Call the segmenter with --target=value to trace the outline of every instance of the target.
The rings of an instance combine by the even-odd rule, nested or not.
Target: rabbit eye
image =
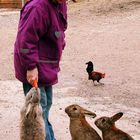
[[[105,121],[105,119],[102,119],[103,124]]]
[[[74,106],[73,110],[77,110],[76,106],[75,108]]]
[[[33,95],[32,96],[31,94],[30,99],[32,99]]]

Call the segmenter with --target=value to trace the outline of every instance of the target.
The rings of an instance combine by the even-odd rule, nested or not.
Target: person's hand
[[[27,80],[32,86],[33,84],[36,79],[38,82],[38,70],[39,69],[35,68],[32,70],[27,70],[27,76],[26,74],[27,78]]]

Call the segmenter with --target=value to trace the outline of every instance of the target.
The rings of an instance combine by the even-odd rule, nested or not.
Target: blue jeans
[[[54,134],[52,126],[49,121],[49,111],[51,107],[52,103],[52,86],[47,86],[45,87],[38,87],[40,88],[41,96],[41,101],[40,101],[43,111],[44,119],[45,123],[46,135],[46,139],[44,140],[56,140],[54,136]],[[25,96],[32,87],[31,85],[24,83],[23,84],[23,88]]]

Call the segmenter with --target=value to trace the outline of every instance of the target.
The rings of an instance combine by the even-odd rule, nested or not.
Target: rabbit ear
[[[124,113],[120,112],[116,114],[111,117],[111,122],[114,123],[118,120],[124,115],[122,114]]]
[[[85,114],[83,115],[88,115],[94,118],[96,117],[96,114],[90,111],[83,108],[81,108],[81,113]]]
[[[25,116],[28,118],[28,115],[31,110],[31,104],[29,104],[26,110]]]

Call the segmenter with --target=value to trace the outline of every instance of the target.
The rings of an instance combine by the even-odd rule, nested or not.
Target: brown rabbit
[[[22,109],[21,110],[20,127],[20,140],[45,140],[45,127],[44,120],[42,114],[42,109],[40,105],[40,93],[39,89],[32,88],[27,94],[26,96],[25,103]]]
[[[103,140],[134,140],[133,138],[126,133],[121,130],[117,128],[116,129],[115,122],[120,119],[123,115],[123,114],[124,113],[120,112],[111,117],[102,117],[98,119],[95,121],[95,125],[102,131]]]
[[[96,117],[96,114],[83,108],[76,104],[72,104],[74,105],[71,105],[65,108],[65,112],[67,113],[70,118],[70,131],[72,139],[73,140],[101,140],[100,136],[98,134],[88,123],[85,118],[85,115],[88,115],[94,117],[92,118]]]

